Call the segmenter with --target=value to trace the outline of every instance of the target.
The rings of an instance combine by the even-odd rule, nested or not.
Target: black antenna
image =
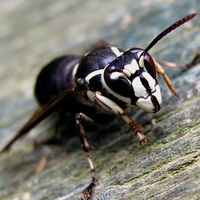
[[[185,23],[190,20],[196,16],[197,16],[198,13],[196,12],[193,13],[179,20],[178,21],[167,28],[156,37],[147,47],[144,51],[143,55],[145,55],[156,43],[169,33]]]

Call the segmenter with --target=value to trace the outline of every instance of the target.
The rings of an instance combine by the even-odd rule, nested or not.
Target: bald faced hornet
[[[68,55],[61,57],[55,59],[43,68],[38,76],[35,87],[35,95],[41,107],[30,119],[20,131],[16,135],[1,151],[2,153],[8,150],[14,142],[29,132],[33,128],[46,118],[56,111],[69,112],[74,114],[77,127],[83,149],[87,154],[88,161],[92,172],[92,180],[88,187],[83,190],[82,197],[83,200],[89,199],[98,181],[96,170],[90,151],[91,148],[82,125],[82,120],[89,120],[101,124],[106,124],[114,119],[117,114],[130,126],[138,140],[142,144],[146,143],[147,139],[140,128],[134,120],[124,112],[126,109],[133,105],[150,113],[156,113],[161,109],[162,103],[161,94],[156,75],[161,74],[172,93],[176,96],[179,96],[172,85],[170,80],[161,66],[160,62],[156,61],[148,52],[156,43],[173,30],[195,17],[197,12],[187,16],[170,26],[162,32],[148,45],[146,49],[136,48],[132,48],[125,51],[119,48],[105,44],[97,46],[88,53],[83,56],[75,55]],[[186,69],[191,67],[198,63],[200,55],[198,54],[191,63],[184,66],[180,66],[172,63],[161,63],[171,68],[177,68]]]

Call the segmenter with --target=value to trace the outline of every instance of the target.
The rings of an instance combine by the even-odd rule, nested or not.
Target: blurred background
[[[54,58],[61,55],[68,54],[81,54],[92,44],[98,40],[103,39],[122,48],[127,49],[133,47],[138,47],[145,48],[160,32],[173,23],[186,15],[195,11],[199,11],[200,5],[200,0],[194,0],[190,1],[186,0],[175,1],[169,0],[143,0],[139,1],[135,0],[128,0],[118,1],[112,0],[108,1],[86,0],[59,0],[55,1],[49,0],[36,0],[32,1],[20,0],[1,0],[0,5],[0,86],[1,90],[0,95],[0,149],[8,141],[37,108],[37,104],[33,96],[33,89],[36,77],[42,66]],[[200,48],[200,19],[199,17],[184,25],[183,27],[170,34],[156,45],[150,52],[153,57],[159,60],[166,60],[174,62],[183,63],[188,62]],[[19,199],[15,196],[15,192],[10,189],[8,198]],[[0,188],[0,197],[3,193],[3,185]],[[177,75],[170,72],[172,77]],[[41,199],[42,195],[41,196],[33,199]]]

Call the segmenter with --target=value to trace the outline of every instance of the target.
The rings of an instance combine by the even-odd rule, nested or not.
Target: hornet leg
[[[193,59],[190,63],[183,65],[178,64],[170,62],[164,62],[156,61],[154,60],[156,65],[156,69],[157,73],[162,75],[167,85],[173,94],[178,97],[178,94],[172,84],[170,80],[166,74],[164,70],[161,65],[162,65],[169,68],[176,70],[186,70],[191,68],[199,63],[200,63],[200,51]]]
[[[147,142],[147,138],[146,137],[141,130],[139,126],[131,117],[127,115],[123,109],[114,102],[106,97],[102,95],[101,94],[100,92],[96,92],[94,97],[97,102],[101,106],[106,110],[107,110],[113,113],[122,117],[125,122],[129,125],[134,132],[135,135],[140,143],[141,144],[145,144]]]
[[[168,87],[174,95],[174,96],[178,97],[178,94],[172,84],[169,78],[162,67],[159,63],[155,61],[156,67],[156,71],[157,73],[162,75]]]
[[[88,162],[89,163],[92,174],[92,180],[88,187],[85,188],[82,193],[82,197],[81,200],[88,200],[91,196],[91,195],[95,188],[97,184],[98,180],[97,174],[96,172],[96,168],[94,164],[94,162],[90,153],[91,148],[92,149],[89,144],[87,136],[85,132],[81,123],[81,120],[88,120],[92,121],[93,120],[89,118],[85,115],[81,113],[80,113],[76,115],[76,126],[77,124],[78,132],[80,137],[82,148],[86,153],[87,154]]]
[[[172,62],[168,62],[166,61],[167,62],[163,62],[157,61],[157,62],[166,67],[176,70],[186,70],[191,68],[196,65],[200,63],[200,52],[196,54],[196,55],[190,63],[186,64],[177,64]]]

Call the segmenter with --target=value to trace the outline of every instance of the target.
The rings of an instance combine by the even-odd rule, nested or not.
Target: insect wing
[[[73,88],[63,92],[47,104],[46,105],[42,107],[37,111],[33,115],[27,122],[10,142],[0,151],[0,155],[1,154],[8,151],[12,145],[14,143],[20,138],[27,134],[30,130],[36,126],[45,119],[49,116],[54,112],[57,111],[62,103],[66,103],[75,98],[75,95],[74,88]]]

